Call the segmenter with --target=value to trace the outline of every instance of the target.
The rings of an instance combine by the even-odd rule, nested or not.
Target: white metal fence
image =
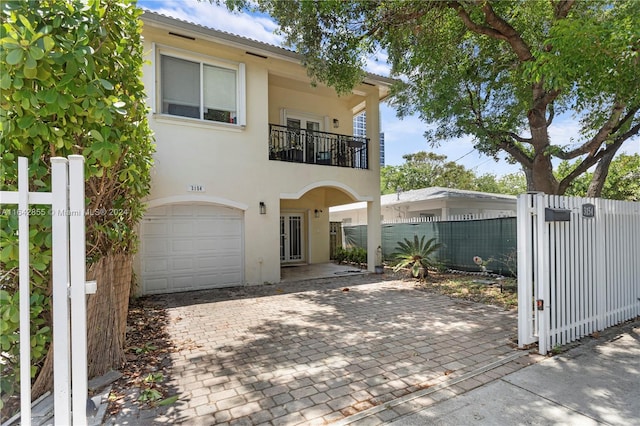
[[[52,192],[29,192],[28,161],[23,157],[18,158],[18,191],[0,191],[0,205],[17,205],[17,209],[11,209],[18,217],[19,256],[20,344],[20,398],[21,402],[20,425],[31,425],[31,400],[30,301],[29,228],[29,212],[45,210],[31,208],[32,205],[48,205],[46,212],[52,216],[52,299],[54,366],[54,407],[55,425],[87,425],[86,407],[87,401],[87,356],[86,295],[88,286],[85,280],[85,209],[84,186],[84,157],[72,154],[68,159],[57,157],[51,159],[52,169]]]
[[[563,345],[640,315],[640,203],[588,198],[553,196],[542,194],[524,194],[518,197],[518,254],[519,346],[523,346],[538,341],[540,354],[545,354],[556,346]]]

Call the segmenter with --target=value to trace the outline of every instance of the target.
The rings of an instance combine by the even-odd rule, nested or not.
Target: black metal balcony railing
[[[364,169],[368,169],[368,138],[350,136],[318,131],[314,131],[270,124],[269,159],[283,161]]]

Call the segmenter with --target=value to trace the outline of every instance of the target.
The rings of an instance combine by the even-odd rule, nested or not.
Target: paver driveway
[[[166,412],[147,419],[144,424],[249,424],[323,424],[348,420],[349,416],[379,407],[388,406],[399,398],[462,378],[468,378],[450,389],[453,394],[475,387],[518,368],[486,371],[486,366],[504,359],[512,359],[519,354],[509,342],[518,334],[516,314],[499,308],[455,299],[414,289],[413,283],[386,279],[376,274],[335,279],[168,295],[155,298],[165,304],[169,317],[169,334],[182,350],[172,354],[170,383],[180,394],[180,401]],[[378,423],[397,417],[402,411],[388,409],[370,418],[368,423]]]

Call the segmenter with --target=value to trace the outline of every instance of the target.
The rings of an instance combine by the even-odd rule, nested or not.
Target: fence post
[[[537,242],[536,253],[537,260],[536,265],[535,278],[537,282],[536,297],[543,303],[543,310],[538,309],[538,335],[539,353],[543,355],[547,354],[549,343],[550,296],[549,283],[549,237],[548,226],[545,220],[545,208],[548,202],[548,196],[542,193],[535,195],[536,205],[536,225],[537,231],[536,238]]]
[[[68,291],[69,277],[68,205],[68,160],[60,157],[55,157],[50,159],[52,164],[52,205],[51,209],[52,221],[52,288],[53,346],[54,368],[54,406],[55,420],[57,424],[71,424],[70,358],[69,313],[69,295]]]
[[[19,260],[19,291],[20,329],[19,333],[20,349],[20,367],[21,411],[22,425],[31,426],[31,385],[30,368],[26,368],[31,365],[30,334],[30,275],[29,242],[29,193],[28,170],[28,160],[24,157],[18,157],[18,212]]]
[[[73,426],[81,426],[87,424],[86,408],[88,392],[87,351],[86,302],[86,263],[85,240],[85,202],[84,179],[84,157],[72,154],[69,158],[69,216],[71,295],[71,322],[72,396],[72,404]]]
[[[517,200],[517,251],[518,255],[517,259],[518,279],[518,344],[520,348],[535,341],[535,333],[533,321],[534,316],[533,309],[534,298],[533,279],[533,231],[532,216],[533,218],[532,201],[532,195],[528,194],[520,194]]]

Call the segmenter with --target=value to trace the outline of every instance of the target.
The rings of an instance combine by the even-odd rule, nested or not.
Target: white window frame
[[[286,126],[288,118],[301,120],[302,121],[311,121],[320,123],[320,127],[319,131],[326,132],[329,127],[329,116],[324,116],[306,112],[281,108],[280,111],[280,120],[282,126]]]
[[[211,57],[180,49],[154,44],[155,72],[155,89],[154,93],[156,98],[153,104],[153,113],[160,116],[187,122],[206,124],[209,125],[242,128],[246,127],[246,68],[244,63],[229,61],[224,59]],[[162,89],[161,60],[162,56],[166,56],[193,62],[200,64],[200,104],[201,112],[204,100],[203,83],[203,65],[207,65],[232,70],[236,72],[236,94],[237,114],[236,123],[227,123],[199,118],[186,117],[177,115],[162,113]]]

